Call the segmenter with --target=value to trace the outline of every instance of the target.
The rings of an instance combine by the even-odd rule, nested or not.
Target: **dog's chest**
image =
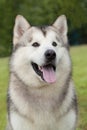
[[[15,130],[70,130],[72,129],[75,122],[75,115],[74,111],[71,110],[66,116],[62,117],[59,119],[55,118],[57,117],[53,115],[55,114],[51,114],[49,113],[46,115],[42,114],[41,116],[38,112],[38,115],[35,119],[34,121],[30,119],[31,120],[25,119],[27,118],[22,117],[19,115],[15,113],[12,113],[11,116],[11,122],[14,129]]]
[[[36,117],[35,116],[34,120],[30,118],[31,119],[28,119],[19,115],[20,114],[12,113],[11,116],[11,122],[13,126],[14,130],[53,130],[55,127],[55,130],[57,130],[57,121],[53,114],[47,114],[49,113],[45,114],[47,115],[43,114],[38,113]]]

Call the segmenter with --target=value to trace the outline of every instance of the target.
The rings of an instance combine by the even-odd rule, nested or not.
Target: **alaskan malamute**
[[[10,63],[10,79],[8,93],[8,121],[7,130],[75,130],[76,128],[77,116],[77,107],[76,96],[74,86],[72,79],[72,66],[69,53],[69,48],[67,36],[67,24],[66,17],[63,15],[59,17],[58,18],[52,25],[48,26],[43,26],[39,27],[30,25],[23,16],[19,15],[16,17],[13,36],[13,51]]]

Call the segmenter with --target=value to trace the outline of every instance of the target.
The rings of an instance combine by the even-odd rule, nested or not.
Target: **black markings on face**
[[[41,31],[42,31],[44,36],[46,36],[47,30],[46,32],[46,27],[41,27]]]
[[[47,27],[49,26],[41,26],[37,28],[40,29],[44,36],[46,37],[47,31]]]
[[[56,35],[56,40],[59,42],[61,42],[60,38],[57,36]]]

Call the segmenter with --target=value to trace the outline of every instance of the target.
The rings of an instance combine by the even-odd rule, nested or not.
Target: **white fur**
[[[63,40],[68,38],[67,37],[67,25],[65,16],[62,16],[58,18],[56,22],[54,22],[53,26],[49,26],[47,29],[46,36],[43,35],[43,34],[38,28],[34,27],[30,27],[30,24],[21,16],[16,17],[16,21],[14,29],[14,37],[13,39],[14,47],[18,44],[23,47],[20,47],[13,53],[10,64],[11,64],[11,77],[10,82],[9,93],[10,97],[13,102],[14,106],[16,106],[17,111],[14,111],[14,109],[10,111],[10,119],[13,129],[14,130],[74,130],[76,119],[76,115],[75,111],[72,107],[69,112],[68,110],[67,110],[71,104],[74,96],[74,86],[71,78],[67,87],[66,85],[66,81],[71,71],[71,62],[70,58],[69,53],[66,47],[65,48],[66,41],[66,39],[64,44],[63,42],[57,40],[56,36],[63,37]],[[56,63],[55,61],[56,67],[56,77],[57,79],[55,83],[51,84],[47,83],[41,79],[41,77],[37,75],[33,68],[32,67],[31,62],[33,62],[39,65],[39,66],[43,66],[45,63],[45,58],[44,54],[48,49],[52,49],[56,54]],[[67,89],[68,87],[67,94],[63,100],[61,107],[57,105],[61,104],[60,98],[62,93],[66,86]],[[34,47],[31,45],[35,42],[37,42],[41,45],[38,47]],[[54,40],[58,44],[55,48],[52,44]],[[30,40],[30,35],[32,38],[32,40]],[[17,77],[13,75],[16,73]],[[19,82],[22,81],[21,83]],[[27,87],[26,89],[24,88]],[[61,36],[60,35],[61,32]]]
[[[17,73],[22,80],[29,86],[38,87],[42,86],[42,82],[41,84],[42,81],[44,86],[44,83],[40,77],[40,79],[38,82],[37,78],[39,79],[37,75],[34,71],[31,65],[31,61],[35,62],[36,63],[40,66],[43,66],[41,65],[45,64],[45,59],[44,52],[45,54],[46,50],[51,49],[55,51],[57,56],[55,57],[57,57],[56,62],[56,67],[59,63],[60,59],[63,59],[63,63],[59,65],[65,70],[65,73],[69,71],[66,69],[69,69],[71,65],[70,58],[68,52],[65,48],[66,47],[61,47],[61,43],[56,40],[56,33],[50,30],[49,31],[47,34],[46,38],[44,37],[42,33],[35,28],[33,28],[32,31],[33,31],[33,35],[32,36],[34,40],[33,39],[32,43],[28,43],[28,39],[26,39],[26,36],[27,34],[23,36],[23,38],[21,40],[26,42],[27,46],[25,47],[20,48],[14,55],[14,58],[12,58],[12,64],[11,62],[12,70],[13,70]],[[31,44],[36,41],[41,44],[39,48],[34,48]],[[58,45],[56,46],[58,47],[53,47],[52,44],[53,41],[56,41]],[[33,81],[35,81],[35,85],[34,83]],[[60,68],[58,65],[59,69],[60,69]],[[31,73],[32,75],[29,74]],[[59,71],[61,70],[57,70]],[[56,74],[57,76],[57,73]],[[58,78],[59,80],[59,77]]]
[[[61,35],[65,36],[63,35],[67,35],[68,28],[67,27],[67,22],[66,17],[67,16],[63,15],[59,17],[58,18],[54,23],[53,26],[56,27],[61,34]]]
[[[26,118],[22,117],[19,115],[15,113],[12,113],[11,116],[11,122],[14,129],[15,130],[72,130],[74,129],[74,125],[76,120],[76,115],[74,111],[72,109],[68,114],[62,117],[61,118],[57,123],[57,121],[54,116],[55,115],[48,114],[40,116],[38,112],[38,116],[35,118],[35,122],[34,123],[29,121],[28,123],[28,120]]]
[[[15,46],[16,45],[23,34],[28,28],[29,30],[30,25],[24,18],[23,16],[19,15],[16,17],[15,23],[14,32],[13,42]]]

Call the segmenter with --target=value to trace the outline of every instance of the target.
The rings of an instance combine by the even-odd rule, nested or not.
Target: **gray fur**
[[[8,97],[7,101],[8,107],[8,122],[6,130],[60,130],[76,130],[77,116],[78,112],[77,107],[77,100],[73,82],[72,79],[72,66],[68,49],[67,48],[68,46],[66,32],[67,34],[67,28],[66,23],[65,16],[61,16],[61,18],[57,19],[56,23],[53,24],[53,26],[41,27],[30,27],[30,23],[29,26],[27,21],[21,16],[16,17],[16,23],[14,29],[14,49],[11,57],[10,66],[10,79],[8,91]],[[47,64],[45,59],[44,56],[46,49],[50,49],[50,48],[54,50],[56,54],[56,58],[55,60],[50,62],[50,64],[53,63],[56,67],[56,71],[54,72],[56,76],[56,82],[52,81],[52,83],[49,79],[49,82],[42,79],[34,70],[32,66],[31,62],[35,62],[37,64],[38,68],[39,69],[43,68]],[[63,25],[65,30],[61,30],[61,32],[59,31],[59,27],[62,27],[60,20],[65,20],[64,25]],[[24,33],[23,36],[18,35],[18,27],[21,20],[21,30],[20,34]],[[32,45],[35,40],[41,45],[38,47],[33,47]],[[53,40],[57,42],[57,46],[52,46],[52,45]],[[53,74],[53,70],[50,70],[50,73]],[[61,26],[56,26],[59,25]],[[60,33],[62,32],[63,34]],[[43,74],[43,69],[42,72]],[[47,71],[49,70],[44,70]]]

